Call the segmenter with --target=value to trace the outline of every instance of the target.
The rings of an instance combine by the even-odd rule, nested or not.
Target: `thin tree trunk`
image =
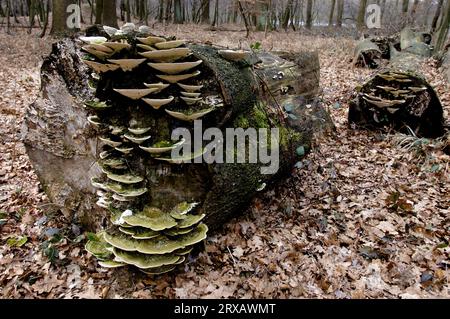
[[[334,12],[335,10],[336,0],[332,0],[330,12],[329,17],[328,26],[331,27],[333,23]]]
[[[163,23],[164,19],[164,0],[159,0],[158,15],[158,21],[161,23]]]
[[[431,28],[431,33],[434,33],[437,27],[437,25],[439,18],[441,14],[442,9],[444,1],[445,0],[439,0],[435,14],[432,21]]]
[[[7,26],[7,34],[10,34],[10,15],[11,11],[10,0],[6,0],[6,10]]]
[[[212,27],[216,27],[214,26],[218,25],[218,10],[219,4],[218,0],[216,0],[215,3],[214,15],[213,18]]]
[[[358,30],[359,30],[363,29],[365,21],[365,17],[367,4],[367,0],[360,0],[360,5],[357,20],[357,26]]]
[[[243,8],[241,1],[238,1],[239,9],[243,18],[246,30],[246,38],[248,38],[250,33],[250,28],[248,20]]]
[[[50,1],[48,0],[46,2],[46,9],[42,8],[44,13],[44,20],[43,18],[44,23],[41,35],[39,36],[42,38],[45,36],[48,26],[50,7]]]
[[[307,29],[311,29],[312,27],[312,14],[313,0],[307,0],[307,4],[306,21],[306,27]]]
[[[104,0],[96,0],[96,4],[95,9],[96,9],[95,20],[95,24],[102,24],[103,22],[102,20],[103,16],[103,12]]]
[[[126,20],[127,22],[131,22],[131,13],[130,0],[126,0]]]
[[[344,8],[344,0],[338,0],[338,6],[337,11],[336,24],[338,28],[342,27],[343,16]]]
[[[181,0],[174,0],[174,23],[177,24],[182,24],[183,22],[183,13],[181,4]]]
[[[282,27],[285,31],[287,31],[289,24],[289,23],[291,16],[293,4],[293,0],[288,0],[286,8],[284,14],[283,18]]]
[[[202,13],[201,22],[204,24],[209,24],[210,20],[210,0],[202,0]]]
[[[442,19],[439,30],[437,31],[438,33],[435,49],[438,53],[441,49],[443,49],[445,44],[448,37],[449,30],[450,26],[450,1],[448,1],[447,5],[444,12],[442,12]]]

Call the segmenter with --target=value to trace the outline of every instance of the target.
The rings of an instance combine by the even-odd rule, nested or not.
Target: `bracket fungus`
[[[158,50],[139,53],[139,55],[140,55],[150,60],[158,62],[174,62],[181,59],[185,58],[192,54],[192,51],[188,48],[174,48],[176,49],[162,50]]]
[[[127,72],[131,71],[147,60],[145,59],[119,59],[121,60],[108,59],[108,62],[121,66],[119,67],[125,72]]]
[[[159,78],[173,84],[177,83],[181,81],[187,80],[200,75],[201,73],[200,71],[196,71],[196,72],[189,74],[171,75],[157,75]]]
[[[241,50],[219,50],[218,52],[221,56],[227,60],[235,62],[238,62],[243,60],[247,58],[250,54],[249,52]]]
[[[180,73],[188,71],[198,66],[204,62],[200,60],[195,62],[173,63],[148,63],[149,66],[161,72],[172,75],[180,74]]]
[[[173,95],[168,98],[164,99],[147,99],[143,98],[142,100],[146,103],[151,106],[156,110],[160,109],[162,107],[171,103],[174,99]]]
[[[170,143],[171,142],[158,143],[154,145],[151,147],[146,147],[140,146],[140,150],[141,149],[148,153],[153,154],[161,154],[169,152],[176,149],[180,147],[184,144],[186,140],[184,139],[183,139],[178,142],[174,144]]]
[[[158,90],[154,88],[150,88],[148,89],[114,89],[114,91],[120,94],[133,100],[138,100],[157,91]]]
[[[214,108],[209,108],[211,109],[206,109],[204,110],[186,113],[181,112],[177,112],[169,110],[164,110],[171,116],[182,121],[194,121],[199,119],[214,111],[216,109]]]

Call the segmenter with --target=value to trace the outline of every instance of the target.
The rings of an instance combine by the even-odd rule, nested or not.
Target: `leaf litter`
[[[397,134],[351,130],[347,124],[347,107],[354,88],[374,71],[349,67],[349,60],[355,40],[348,38],[315,38],[311,35],[271,33],[265,39],[263,34],[253,33],[248,40],[231,32],[212,32],[189,27],[169,31],[178,37],[188,39],[194,34],[202,40],[232,47],[238,40],[244,47],[259,41],[264,49],[315,50],[320,51],[322,98],[338,128],[335,134],[315,141],[312,152],[293,169],[290,178],[277,186],[265,189],[251,204],[250,208],[208,238],[203,251],[189,261],[183,271],[152,278],[122,269],[109,271],[99,267],[83,248],[87,233],[74,221],[67,221],[50,202],[42,190],[20,140],[21,125],[25,109],[35,99],[39,89],[39,67],[41,59],[50,48],[50,39],[38,39],[35,34],[16,37],[1,34],[0,61],[0,79],[3,90],[0,100],[0,241],[0,295],[4,298],[410,298],[449,297],[449,243],[450,215],[449,156],[442,152],[441,141],[418,142]],[[437,91],[445,107],[445,118],[449,119],[450,103],[450,90],[433,59],[423,62],[422,71]]]

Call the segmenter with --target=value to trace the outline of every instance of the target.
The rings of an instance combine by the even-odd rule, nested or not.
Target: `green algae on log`
[[[414,134],[421,137],[435,138],[444,135],[443,108],[435,91],[426,80],[418,71],[422,61],[431,55],[431,47],[425,43],[423,33],[415,33],[407,28],[400,33],[400,47],[402,51],[397,51],[392,45],[390,51],[391,59],[389,65],[378,72],[362,85],[356,89],[355,96],[350,102],[349,115],[349,125],[366,128],[384,128]]]
[[[335,129],[321,103],[314,99],[319,89],[320,66],[317,53],[251,53],[245,60],[231,61],[219,54],[220,48],[209,45],[179,42],[167,44],[177,53],[176,63],[194,63],[188,74],[195,75],[175,84],[176,78],[168,78],[147,63],[137,63],[144,55],[151,63],[171,60],[171,53],[157,54],[139,54],[152,47],[153,35],[132,32],[103,40],[97,40],[96,45],[115,47],[112,43],[121,43],[121,50],[111,54],[108,61],[90,56],[89,60],[102,64],[130,60],[119,68],[93,75],[98,65],[91,68],[82,61],[87,57],[81,48],[84,44],[77,40],[66,39],[54,45],[52,54],[45,59],[42,68],[42,89],[40,98],[27,109],[24,139],[28,153],[44,188],[52,201],[60,207],[69,219],[79,221],[89,229],[98,230],[105,226],[108,230],[107,241],[122,250],[132,244],[140,254],[171,253],[172,249],[190,251],[189,245],[203,239],[207,229],[215,229],[237,214],[243,212],[262,185],[275,182],[287,173],[300,158],[295,151],[301,146],[308,151],[314,135]],[[173,131],[180,127],[192,130],[193,123],[179,119],[177,114],[196,115],[200,113],[204,130],[213,126],[224,132],[228,128],[280,128],[280,168],[276,174],[268,175],[262,174],[261,168],[268,164],[211,163],[187,164],[177,160],[170,160],[170,150],[177,141],[169,142]],[[103,260],[103,265],[110,267],[119,267],[132,259],[121,256],[112,261]],[[141,218],[140,213],[150,208],[159,214],[157,219]],[[141,98],[163,100],[174,96],[169,105],[159,105]],[[198,98],[185,93],[200,93],[203,100],[199,104],[181,97]],[[149,257],[138,255],[135,264],[143,265]],[[167,250],[158,250],[159,245],[167,240],[170,246]],[[173,265],[163,265],[154,272],[171,269]],[[96,101],[92,108],[83,106],[87,101]],[[213,106],[211,111],[205,112],[205,104]],[[158,38],[159,43],[174,39]],[[146,102],[151,102],[160,108],[153,108]],[[184,240],[196,235],[195,240]],[[143,241],[153,245],[138,244]]]

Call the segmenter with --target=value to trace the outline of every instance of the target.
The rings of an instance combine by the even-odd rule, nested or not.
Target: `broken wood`
[[[389,128],[407,133],[412,133],[422,137],[440,137],[444,132],[443,109],[437,94],[421,74],[417,71],[423,59],[431,56],[432,49],[425,43],[426,39],[422,33],[415,33],[410,30],[402,30],[400,44],[402,51],[400,52],[391,46],[391,59],[390,64],[357,89],[356,96],[350,103],[349,116],[349,124],[369,128]]]

